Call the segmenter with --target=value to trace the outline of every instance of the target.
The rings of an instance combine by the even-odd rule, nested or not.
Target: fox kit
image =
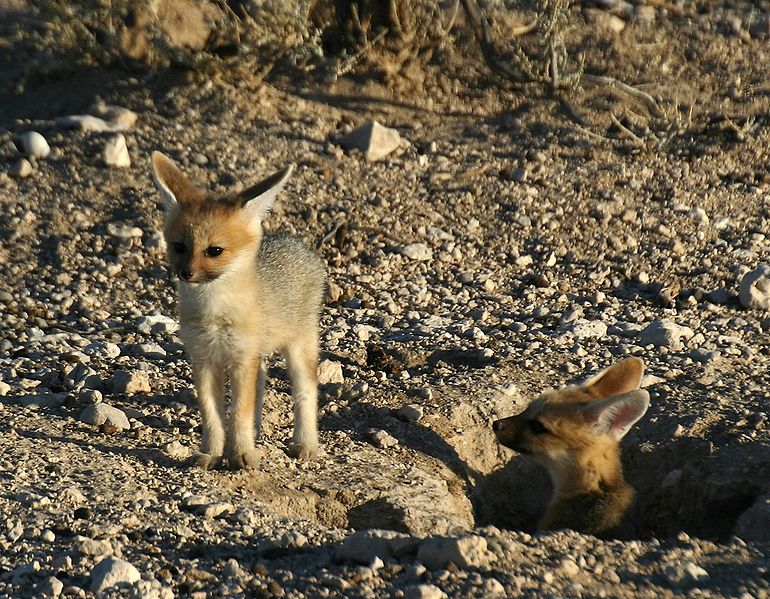
[[[493,422],[493,429],[499,443],[529,457],[547,468],[554,485],[554,495],[538,527],[545,529],[571,528],[586,533],[596,534],[617,526],[633,500],[634,490],[624,479],[621,466],[619,441],[645,413],[649,404],[649,393],[639,389],[644,369],[643,360],[630,357],[603,371],[583,384],[545,392],[536,399],[520,414]]]
[[[190,356],[202,423],[202,440],[196,463],[203,468],[217,467],[227,460],[233,468],[254,467],[257,463],[254,440],[260,426],[265,380],[264,357],[278,350],[285,356],[291,380],[294,409],[294,429],[291,448],[292,456],[309,460],[317,451],[317,401],[318,323],[327,279],[320,259],[297,239],[263,234],[261,224],[290,175],[292,165],[238,194],[217,197],[191,184],[171,159],[156,151],[152,156],[155,180],[167,209],[164,229],[169,263],[178,280],[180,335]],[[230,379],[232,396],[228,420],[225,405],[225,377]]]

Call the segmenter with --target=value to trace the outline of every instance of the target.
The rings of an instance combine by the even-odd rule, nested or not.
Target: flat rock
[[[748,309],[770,310],[770,265],[766,264],[760,264],[756,269],[745,274],[741,280],[739,298],[742,305]]]
[[[150,315],[140,317],[137,323],[137,329],[144,334],[158,333],[168,334],[176,332],[179,328],[177,321],[172,318],[159,313],[155,313]]]
[[[79,552],[85,555],[96,556],[108,555],[112,554],[113,550],[111,543],[106,540],[98,540],[83,536],[77,535],[74,539],[74,548]]]
[[[126,414],[121,410],[105,403],[98,403],[86,407],[79,416],[79,420],[85,423],[99,426],[105,423],[110,424],[121,430],[126,430],[131,428]]]
[[[422,419],[424,412],[421,406],[414,404],[407,404],[399,409],[397,412],[398,417],[406,422],[415,423]]]
[[[344,377],[341,363],[327,359],[321,361],[318,366],[318,378],[319,384],[329,384],[344,383]]]
[[[149,377],[146,372],[136,370],[130,371],[119,370],[114,373],[113,378],[113,393],[120,393],[131,394],[138,393],[147,393],[151,391]]]
[[[571,329],[574,336],[579,339],[590,338],[599,338],[604,337],[607,333],[608,328],[606,324],[599,320],[589,320],[578,318],[573,323]]]
[[[120,584],[132,584],[138,582],[141,578],[139,571],[131,563],[115,557],[107,557],[98,563],[90,572],[91,582],[90,590],[94,593],[98,594],[113,586]]]
[[[369,565],[377,558],[387,561],[416,551],[420,540],[406,534],[388,530],[368,529],[357,531],[348,537],[338,549],[335,556],[338,561],[350,562]]]
[[[344,149],[357,149],[363,152],[367,161],[373,162],[383,158],[400,147],[403,141],[397,130],[385,127],[376,121],[370,121],[340,138],[339,143]]]
[[[91,115],[70,115],[56,118],[56,124],[62,128],[77,129],[83,131],[98,132],[121,131],[124,129],[122,126],[111,123],[101,118]]]
[[[682,339],[687,340],[694,336],[694,332],[690,327],[679,325],[668,319],[660,319],[652,322],[642,330],[639,336],[639,341],[641,345],[653,345],[659,347],[666,347],[675,350],[682,349]]]
[[[407,587],[404,593],[404,599],[443,599],[448,596],[437,586],[429,584],[420,584],[408,587]]]
[[[60,407],[64,402],[67,396],[67,393],[49,393],[44,394],[20,396],[16,398],[18,402],[26,408],[35,409],[47,408],[52,409]]]
[[[398,440],[385,431],[380,429],[369,429],[367,432],[367,437],[375,447],[382,449],[390,448],[398,445]]]
[[[57,597],[61,594],[64,587],[63,583],[59,579],[54,576],[50,576],[38,584],[36,588],[38,593],[45,597]]]
[[[419,261],[430,261],[433,257],[433,251],[424,243],[419,242],[406,245],[398,246],[394,248],[396,252],[412,260]]]
[[[496,557],[488,550],[486,538],[474,535],[468,535],[461,537],[435,537],[425,540],[419,547],[417,557],[419,561],[427,567],[434,570],[446,568],[450,562],[461,569],[474,568],[488,565]]]
[[[121,131],[130,129],[136,123],[138,116],[135,112],[127,108],[120,106],[107,104],[100,100],[91,108],[90,112],[94,115],[106,121],[112,125],[114,131]]]

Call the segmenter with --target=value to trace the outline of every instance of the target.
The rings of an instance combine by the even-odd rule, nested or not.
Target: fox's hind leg
[[[255,412],[255,435],[257,439],[261,438],[262,410],[263,412],[264,397],[266,381],[266,367],[265,360],[263,357],[260,361],[260,365],[258,373],[257,384]]]
[[[292,385],[292,390],[294,410],[294,429],[290,453],[294,457],[303,460],[313,459],[317,454],[318,443],[317,420],[317,406],[318,384],[317,370],[318,358],[318,332],[314,330],[286,348],[284,352]]]

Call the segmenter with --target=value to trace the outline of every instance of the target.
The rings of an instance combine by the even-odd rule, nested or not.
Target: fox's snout
[[[517,428],[511,417],[503,419],[495,420],[492,424],[492,429],[499,443],[512,449],[519,450],[517,439]]]

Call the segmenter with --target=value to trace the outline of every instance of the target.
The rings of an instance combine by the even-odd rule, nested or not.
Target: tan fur
[[[541,528],[571,528],[590,533],[599,533],[617,525],[632,502],[634,492],[624,479],[621,466],[619,440],[647,409],[648,397],[645,391],[638,391],[644,369],[644,363],[638,358],[630,358],[611,367],[582,384],[545,392],[535,400],[519,415],[496,421],[492,426],[500,443],[525,455],[547,468],[554,485],[554,495],[540,524]]]
[[[295,239],[262,235],[261,222],[290,172],[288,168],[240,194],[220,197],[211,196],[189,184],[176,166],[164,155],[153,153],[154,176],[168,209],[164,229],[170,266],[179,277],[180,334],[190,355],[202,418],[201,452],[196,461],[205,468],[219,465],[225,457],[235,467],[256,466],[254,436],[259,429],[264,387],[263,357],[279,350],[286,357],[294,390],[295,420],[292,452],[303,460],[315,455],[317,448],[316,402],[317,398],[318,321],[325,285],[325,274],[318,258]],[[223,384],[227,376],[231,382],[233,396],[228,420]]]

